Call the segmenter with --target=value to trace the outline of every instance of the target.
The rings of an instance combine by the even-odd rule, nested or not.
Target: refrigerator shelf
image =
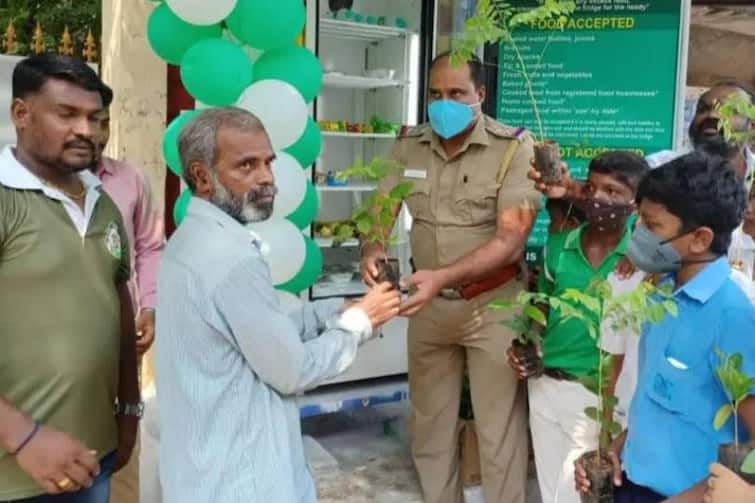
[[[397,135],[389,133],[357,133],[341,132],[325,131],[321,131],[321,135],[324,137],[347,138],[350,139],[395,139]]]
[[[321,18],[319,26],[321,36],[328,36],[341,39],[356,40],[371,43],[397,38],[401,38],[406,36],[408,31],[399,27],[376,25],[325,18]]]
[[[315,185],[316,189],[321,192],[370,192],[376,190],[377,186],[374,184],[350,184],[346,185],[339,186],[319,185]]]
[[[405,87],[409,83],[390,79],[373,78],[354,75],[349,75],[338,73],[328,73],[323,76],[323,86],[326,87],[346,89],[372,89],[398,87]]]
[[[324,248],[328,248],[333,247],[333,243],[334,239],[330,238],[316,237],[315,241],[320,247]],[[359,242],[355,237],[354,239],[350,239],[340,244],[341,247],[355,247],[359,246]]]

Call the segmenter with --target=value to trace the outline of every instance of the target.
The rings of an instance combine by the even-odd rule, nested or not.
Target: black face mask
[[[595,198],[587,198],[580,202],[579,206],[589,223],[603,229],[615,229],[621,227],[625,224],[626,220],[634,211],[634,205],[631,203],[617,203]]]

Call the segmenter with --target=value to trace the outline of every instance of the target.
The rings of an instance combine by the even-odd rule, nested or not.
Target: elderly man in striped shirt
[[[178,142],[184,178],[193,194],[185,219],[165,248],[158,277],[157,342],[157,387],[160,406],[160,472],[164,503],[250,503],[254,502],[305,503],[316,502],[316,491],[304,457],[295,395],[347,369],[355,358],[359,346],[371,338],[375,329],[398,313],[400,297],[388,284],[377,285],[364,298],[348,306],[337,300],[306,304],[297,312],[287,314],[281,308],[256,238],[243,225],[270,218],[276,191],[270,165],[275,157],[268,137],[260,121],[250,113],[233,107],[205,110],[183,130]]]

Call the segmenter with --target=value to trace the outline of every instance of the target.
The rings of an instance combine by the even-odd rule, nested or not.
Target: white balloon
[[[303,266],[306,255],[306,246],[303,234],[294,224],[284,219],[275,219],[249,224],[248,228],[257,236],[261,243],[262,254],[269,266],[274,286],[281,284],[292,279]]]
[[[282,290],[276,290],[281,308],[284,313],[289,314],[301,309],[302,305],[302,301],[301,298],[289,292]]]
[[[210,25],[218,23],[222,21],[229,16],[237,4],[237,0],[212,0],[211,2],[206,0],[166,0],[167,5],[175,15],[188,23],[196,25]]]
[[[275,180],[275,184],[278,190],[274,204],[274,209],[271,218],[284,218],[292,213],[297,209],[305,197],[306,189],[306,176],[304,171],[299,163],[294,157],[287,153],[281,151],[276,153],[276,160],[273,162],[272,169]]]
[[[281,150],[293,144],[301,137],[307,124],[308,108],[302,96],[292,85],[279,80],[270,79],[259,81],[248,87],[241,96],[236,105],[255,114],[262,122],[270,138],[274,150]]]

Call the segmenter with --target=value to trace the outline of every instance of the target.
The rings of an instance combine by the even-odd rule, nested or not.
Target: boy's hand
[[[619,454],[622,450],[626,437],[626,431],[613,441],[606,453],[606,457],[609,459],[613,466],[613,482],[616,487],[622,486],[622,468]],[[590,489],[590,482],[580,457],[574,462],[575,470],[575,486],[577,491],[581,494],[587,494]]]
[[[621,280],[625,280],[632,276],[637,270],[636,266],[624,255],[618,262],[614,270]]]
[[[561,178],[559,182],[555,183],[547,184],[541,181],[542,177],[541,173],[537,170],[533,160],[529,171],[527,177],[535,183],[535,188],[547,197],[551,199],[573,198],[580,192],[581,185],[571,178],[566,164],[562,162],[561,169]]]
[[[526,380],[529,376],[529,372],[526,366],[524,366],[516,356],[515,352],[511,346],[506,353],[508,358],[508,362],[514,371],[516,375],[519,380]],[[537,349],[537,353],[539,357],[542,357],[542,353],[540,348],[538,344]]]

